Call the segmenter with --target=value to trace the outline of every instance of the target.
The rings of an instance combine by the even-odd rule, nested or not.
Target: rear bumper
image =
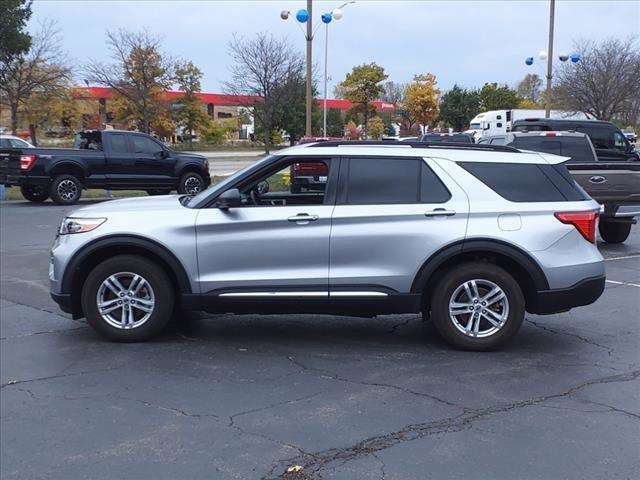
[[[545,315],[566,311],[572,308],[591,304],[600,297],[604,290],[606,277],[602,276],[594,277],[583,280],[568,288],[557,289],[538,291],[534,299],[527,306],[527,311],[531,313]]]
[[[7,175],[3,183],[7,186],[26,186],[30,185],[35,186],[47,186],[51,180],[49,176],[35,176],[13,175]]]

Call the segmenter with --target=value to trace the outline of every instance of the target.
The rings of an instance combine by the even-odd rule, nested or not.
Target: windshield
[[[199,204],[200,202],[216,192],[223,191],[238,178],[246,172],[257,168],[265,162],[273,157],[273,155],[267,155],[261,159],[235,172],[229,176],[224,178],[219,182],[210,186],[210,187],[191,198],[185,205],[188,206],[193,206]]]

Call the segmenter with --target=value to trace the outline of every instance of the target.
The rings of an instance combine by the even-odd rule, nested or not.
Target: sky
[[[528,73],[545,74],[546,64],[537,59],[538,53],[547,49],[549,12],[549,0],[511,1],[359,0],[343,9],[343,19],[330,23],[328,49],[329,95],[355,64],[374,62],[384,67],[392,81],[409,82],[418,73],[435,73],[440,88],[446,90],[457,84],[466,87],[479,87],[488,82],[506,83],[513,86]],[[29,30],[36,30],[39,22],[48,18],[56,21],[61,31],[63,47],[79,68],[90,59],[107,60],[110,54],[104,38],[106,30],[147,30],[162,37],[164,50],[173,57],[193,61],[204,73],[202,89],[207,92],[222,92],[222,83],[229,78],[228,41],[234,33],[250,38],[261,30],[287,39],[301,52],[305,51],[304,36],[294,18],[284,21],[279,18],[282,10],[296,11],[306,7],[306,1],[226,1],[148,0],[144,1],[52,0],[35,0]],[[556,0],[554,53],[570,53],[575,42],[584,39],[624,38],[640,33],[640,0]],[[322,73],[324,66],[325,26],[315,33],[313,57],[317,72]],[[313,0],[314,24],[320,21],[320,14],[339,6],[343,1]],[[536,57],[535,65],[525,66],[525,57]]]

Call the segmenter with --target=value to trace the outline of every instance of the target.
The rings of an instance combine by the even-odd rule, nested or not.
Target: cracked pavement
[[[114,344],[101,341],[86,324],[60,312],[47,294],[48,249],[59,221],[72,208],[13,202],[0,206],[0,478],[9,479],[125,478],[130,479],[386,479],[625,479],[640,477],[640,227],[635,227],[625,245],[599,245],[607,260],[608,284],[603,296],[596,304],[553,316],[528,316],[520,333],[506,349],[491,354],[451,351],[417,315],[387,316],[370,319],[305,315],[244,316],[195,314],[178,320],[164,336],[145,344]],[[304,467],[299,473],[286,473],[288,466]]]

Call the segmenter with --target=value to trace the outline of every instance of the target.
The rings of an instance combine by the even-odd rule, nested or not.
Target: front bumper
[[[50,292],[51,298],[57,303],[59,307],[63,312],[73,314],[73,308],[71,294],[62,294]]]
[[[592,304],[600,297],[604,290],[606,277],[603,275],[597,277],[587,278],[567,288],[538,291],[535,296],[535,298],[528,302],[527,311],[531,313],[543,315],[556,313],[570,310],[572,308]]]

